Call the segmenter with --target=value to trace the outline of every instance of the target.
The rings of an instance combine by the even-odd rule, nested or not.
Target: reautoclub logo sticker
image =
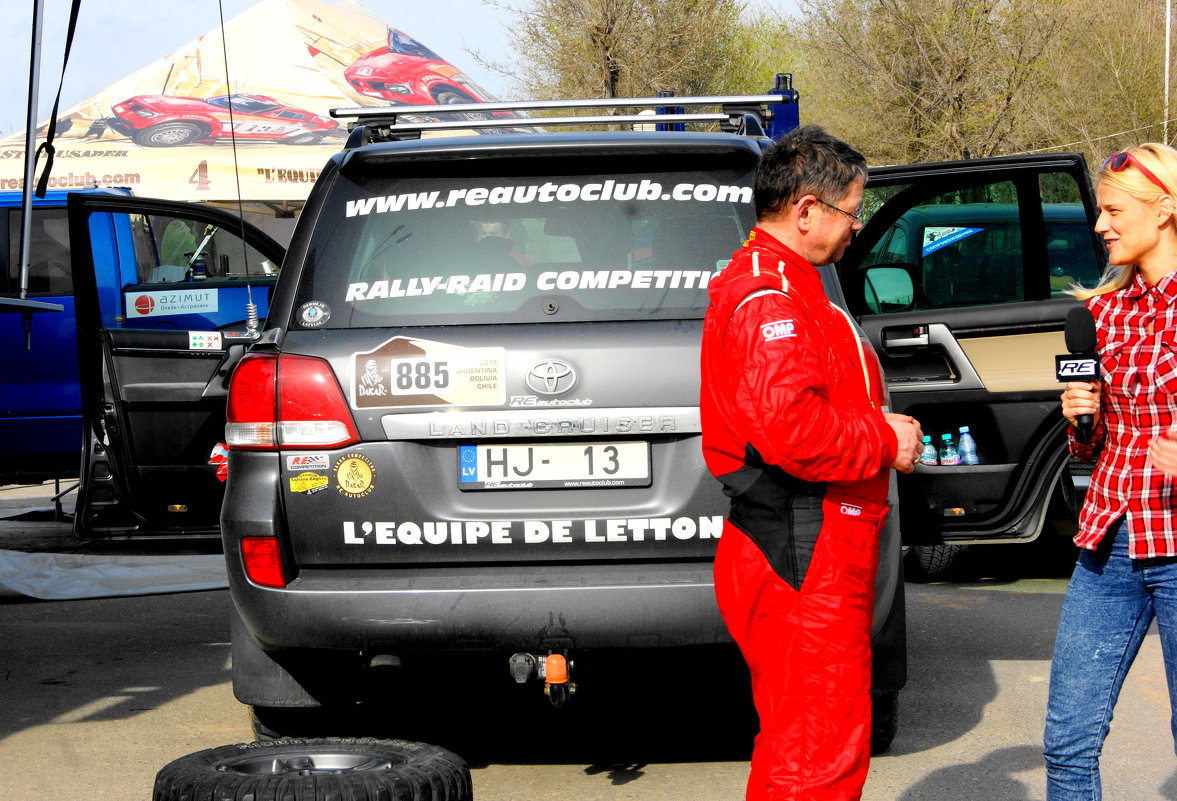
[[[367,457],[358,453],[348,453],[336,461],[333,467],[335,486],[339,493],[349,498],[362,498],[371,493],[375,486],[376,470],[374,463]]]
[[[469,348],[437,342],[404,337],[394,337],[373,350],[352,354],[351,404],[356,409],[406,407],[496,406],[505,404],[505,350],[500,347]]]
[[[127,318],[155,317],[184,314],[218,312],[218,291],[214,289],[192,289],[194,290],[155,291],[124,293]]]

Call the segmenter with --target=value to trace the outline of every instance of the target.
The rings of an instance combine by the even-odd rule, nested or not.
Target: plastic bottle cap
[[[969,433],[970,430],[968,426],[961,426],[958,430],[962,433]]]

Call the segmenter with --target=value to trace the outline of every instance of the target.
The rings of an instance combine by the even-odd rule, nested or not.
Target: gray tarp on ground
[[[0,549],[0,597],[22,596],[44,600],[73,600],[222,589],[228,587],[224,555],[136,555],[49,553],[30,553]]]

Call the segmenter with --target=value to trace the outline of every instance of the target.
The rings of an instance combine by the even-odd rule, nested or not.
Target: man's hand
[[[922,448],[921,441],[923,436],[921,427],[917,420],[910,416],[889,412],[884,415],[886,421],[896,433],[898,444],[896,456],[890,467],[902,473],[911,473],[920,456]]]

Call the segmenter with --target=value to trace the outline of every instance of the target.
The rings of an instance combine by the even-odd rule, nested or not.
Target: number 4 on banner
[[[210,190],[211,186],[208,177],[208,173],[207,160],[202,160],[196,169],[190,177],[188,183],[197,185],[197,190]]]

